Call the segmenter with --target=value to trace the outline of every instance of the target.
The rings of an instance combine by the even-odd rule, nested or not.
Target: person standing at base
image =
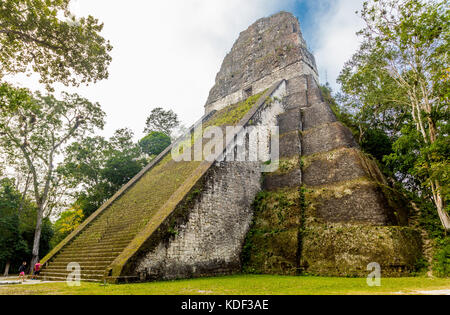
[[[42,265],[40,262],[40,260],[38,260],[34,267],[33,276],[32,275],[32,280],[37,280],[38,277],[40,273]]]
[[[21,266],[19,268],[19,279],[18,279],[19,281],[22,277],[22,282],[26,280],[26,274],[25,276],[26,268],[27,263],[25,262],[23,262]]]

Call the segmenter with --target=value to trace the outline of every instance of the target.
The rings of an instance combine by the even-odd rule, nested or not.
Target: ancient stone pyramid
[[[174,161],[169,147],[47,256],[42,276],[49,280],[64,280],[71,271],[68,263],[78,263],[81,268],[81,279],[88,281],[142,281],[228,274],[241,271],[257,273],[339,275],[347,276],[366,275],[368,263],[379,263],[386,275],[403,275],[411,271],[421,254],[420,235],[408,226],[408,214],[393,191],[386,184],[375,162],[360,151],[350,131],[339,122],[321,95],[315,61],[303,40],[298,20],[289,13],[282,12],[273,16],[259,20],[243,32],[224,61],[206,104],[206,115],[188,132],[188,140],[201,122],[205,126],[236,126],[235,131],[221,152],[215,152],[214,160]],[[262,174],[260,161],[232,162],[228,157],[240,150],[247,150],[255,144],[247,137],[242,144],[234,140],[246,133],[247,126],[266,128],[278,126],[280,137],[280,166],[277,172]],[[267,139],[258,143],[268,152],[273,150],[271,141]]]

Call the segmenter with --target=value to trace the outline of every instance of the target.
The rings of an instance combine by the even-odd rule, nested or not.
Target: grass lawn
[[[415,294],[419,291],[450,290],[450,279],[410,278],[388,278],[382,279],[382,287],[369,287],[366,283],[366,279],[352,278],[298,277],[272,276],[242,275],[235,276],[174,281],[137,284],[109,285],[105,286],[94,283],[82,283],[80,287],[70,287],[65,283],[53,283],[30,285],[0,286],[0,295],[11,294],[36,295],[168,295],[206,295],[210,294],[223,295],[264,295],[268,294],[279,295],[346,294]]]

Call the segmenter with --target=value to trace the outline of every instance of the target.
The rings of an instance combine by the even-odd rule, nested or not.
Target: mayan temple
[[[133,282],[221,275],[243,272],[250,273],[292,275],[310,274],[329,276],[368,276],[367,265],[373,262],[380,264],[384,276],[401,276],[410,274],[422,254],[421,234],[409,226],[408,210],[401,198],[388,186],[375,161],[361,152],[349,129],[340,123],[321,95],[315,58],[308,50],[300,29],[299,21],[290,13],[282,12],[259,20],[242,33],[224,60],[205,106],[205,113],[189,131],[186,139],[191,139],[199,128],[233,126],[234,134],[226,138],[223,150],[215,152],[212,160],[203,158],[177,161],[172,156],[173,149],[181,140],[169,147],[42,260],[45,266],[41,276],[48,280],[65,280],[70,271],[68,264],[76,262],[81,266],[81,279],[87,281]],[[279,127],[279,168],[274,172],[264,172],[264,163],[250,159],[237,162],[231,158],[240,152],[248,153],[256,141],[245,134],[249,126],[269,129]],[[274,151],[272,138],[258,139],[258,145],[266,153]]]

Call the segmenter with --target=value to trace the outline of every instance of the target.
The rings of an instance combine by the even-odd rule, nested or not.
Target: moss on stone
[[[258,101],[262,95],[264,95],[268,90],[251,96],[244,101],[224,108],[213,115],[213,116],[205,125],[204,123],[204,128],[215,126],[234,126],[240,122],[241,120]]]
[[[248,239],[244,248],[244,253],[247,253],[245,257],[245,262],[243,268],[243,272],[247,273],[266,274],[293,275],[297,274],[297,261],[298,235],[298,229],[292,229],[287,231],[268,233],[264,233],[253,230],[249,235]]]
[[[303,168],[305,169],[309,168],[312,163],[317,160],[325,160],[327,161],[334,160],[337,155],[342,151],[349,150],[348,148],[339,148],[339,149],[328,152],[323,153],[321,152],[317,153],[304,157],[303,158]]]
[[[299,169],[300,165],[300,157],[298,154],[297,156],[293,156],[288,158],[283,158],[279,160],[279,167],[277,171],[272,173],[269,174],[273,176],[280,175],[284,175],[290,173],[291,171]]]
[[[300,211],[298,202],[299,198],[299,194],[298,189],[283,189],[277,191],[260,193],[255,200],[254,205],[254,210],[255,216],[254,218],[253,229],[264,232],[282,231],[293,228],[298,228],[300,223],[299,218]]]
[[[254,219],[250,230],[247,236],[242,255],[243,265],[243,271],[249,273],[272,274],[293,275],[297,273],[297,255],[299,240],[300,218],[299,193],[299,189],[281,189],[281,190],[270,192],[261,192],[256,198],[254,204]]]
[[[328,199],[332,197],[339,199],[346,195],[350,195],[357,188],[362,185],[369,185],[373,183],[369,178],[365,177],[361,177],[348,181],[331,185],[325,185],[318,187],[308,187],[307,194],[306,192],[307,199],[311,200],[311,201],[319,199]]]
[[[415,271],[416,262],[422,257],[420,232],[414,229],[406,227],[388,227],[360,225],[330,224],[310,224],[305,229],[303,233],[301,257],[301,266],[304,271],[310,274],[325,276],[368,276],[367,265],[373,262],[380,264],[382,271],[382,276],[405,276]]]

